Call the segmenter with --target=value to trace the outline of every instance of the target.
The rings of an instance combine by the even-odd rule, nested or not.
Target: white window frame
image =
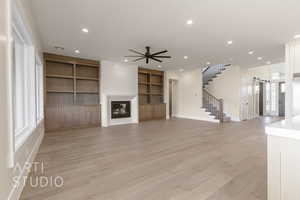
[[[22,124],[24,124],[22,128],[16,130],[14,122],[16,113],[14,109],[15,101],[16,97],[14,96],[17,95],[14,90],[16,86],[14,83],[15,75],[14,71],[16,66],[14,66],[14,62],[12,62],[12,87],[11,87],[13,91],[12,96],[12,106],[11,110],[13,114],[12,121],[13,128],[12,131],[12,135],[14,147],[14,153],[24,144],[27,139],[32,133],[36,127],[36,119],[35,121],[36,114],[36,110],[35,106],[36,102],[35,91],[35,51],[30,33],[26,27],[25,24],[15,3],[12,3],[12,36],[16,35],[23,40],[24,46],[24,62],[22,66],[24,67],[24,86],[21,86],[23,90],[25,87],[23,107],[24,105],[24,118]],[[14,59],[14,57],[11,58]]]
[[[43,65],[41,60],[39,56],[36,56],[36,64],[35,62],[36,70],[36,120],[38,126],[43,120],[44,118],[44,74]]]

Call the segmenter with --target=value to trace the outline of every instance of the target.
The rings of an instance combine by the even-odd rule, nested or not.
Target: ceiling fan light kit
[[[163,61],[160,59],[165,58],[171,58],[171,56],[164,55],[160,55],[169,52],[166,50],[160,51],[155,53],[151,53],[150,51],[150,47],[148,46],[146,46],[146,52],[144,53],[142,53],[133,49],[129,49],[130,52],[137,54],[137,55],[124,56],[130,58],[136,58],[136,59],[132,61],[135,62],[145,59],[147,64],[148,64],[150,60],[153,60],[161,63]]]

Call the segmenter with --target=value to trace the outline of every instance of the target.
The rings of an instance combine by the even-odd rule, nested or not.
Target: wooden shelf
[[[151,73],[147,71],[140,71],[137,73],[147,75]]]
[[[76,77],[76,79],[81,80],[86,80],[99,81],[99,79],[97,78],[83,77]]]
[[[76,91],[77,94],[99,94],[99,92],[91,91]]]
[[[76,62],[63,60],[51,58],[46,58],[45,61],[49,62],[53,62],[57,63],[66,64],[71,65],[69,66],[76,64],[74,63]]]
[[[150,95],[150,93],[139,93],[139,95]]]
[[[137,84],[144,85],[150,85],[150,83],[148,82],[140,82]]]
[[[151,95],[158,96],[163,96],[163,94],[161,93],[151,93]]]
[[[74,91],[65,91],[51,90],[47,90],[47,93],[72,93],[73,95]]]
[[[46,75],[47,78],[57,78],[70,79],[74,79],[74,76],[70,76],[60,75]]]
[[[160,83],[151,83],[151,85],[156,86],[162,86],[164,84]]]
[[[163,71],[153,70],[151,72],[152,77],[153,76],[162,76],[160,77],[164,76],[164,72]]]
[[[78,65],[86,67],[92,67],[99,68],[99,65],[92,64],[86,63],[77,62],[76,65]]]

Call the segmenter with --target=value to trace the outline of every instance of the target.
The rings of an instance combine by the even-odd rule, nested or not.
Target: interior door
[[[279,116],[283,116],[281,117],[285,116],[285,82],[280,82],[279,85]]]
[[[169,116],[171,119],[172,115],[172,111],[173,103],[172,99],[173,95],[173,82],[170,78],[169,83]]]
[[[263,116],[264,110],[263,105],[264,107],[263,95],[264,97],[264,90],[263,92],[264,88],[264,84],[265,83],[261,82],[259,84],[259,115],[262,116]]]

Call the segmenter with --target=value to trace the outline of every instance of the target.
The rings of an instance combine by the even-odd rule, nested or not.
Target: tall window
[[[28,34],[27,30],[24,25],[21,21],[16,21],[18,22],[14,22],[13,29],[12,67],[12,82],[13,94],[12,98],[13,122],[13,126],[15,141],[15,145],[16,149],[20,147],[26,140],[35,128],[37,123],[36,116],[36,82],[35,84],[36,77],[35,54],[30,35]]]
[[[271,110],[271,85],[268,81],[266,84],[266,113],[269,114],[270,114]]]
[[[36,59],[36,115],[37,123],[38,123],[44,118],[44,114],[43,105],[44,104],[43,97],[44,99],[43,92],[43,66],[41,61],[38,56]]]
[[[26,116],[28,112],[26,104],[27,104],[26,94],[25,94],[27,86],[26,73],[27,72],[26,67],[27,69],[26,60],[26,45],[24,40],[21,34],[18,33],[16,29],[14,29],[13,35],[14,39],[13,50],[13,89],[14,87],[13,95],[13,99],[14,121],[14,127],[15,135],[16,137],[20,135],[24,130],[25,129],[28,122],[27,121],[28,117]]]
[[[277,91],[276,93],[277,89],[276,84],[279,84],[277,83],[272,83],[271,86],[271,110],[273,113],[276,112],[277,98],[276,99],[277,95]]]

